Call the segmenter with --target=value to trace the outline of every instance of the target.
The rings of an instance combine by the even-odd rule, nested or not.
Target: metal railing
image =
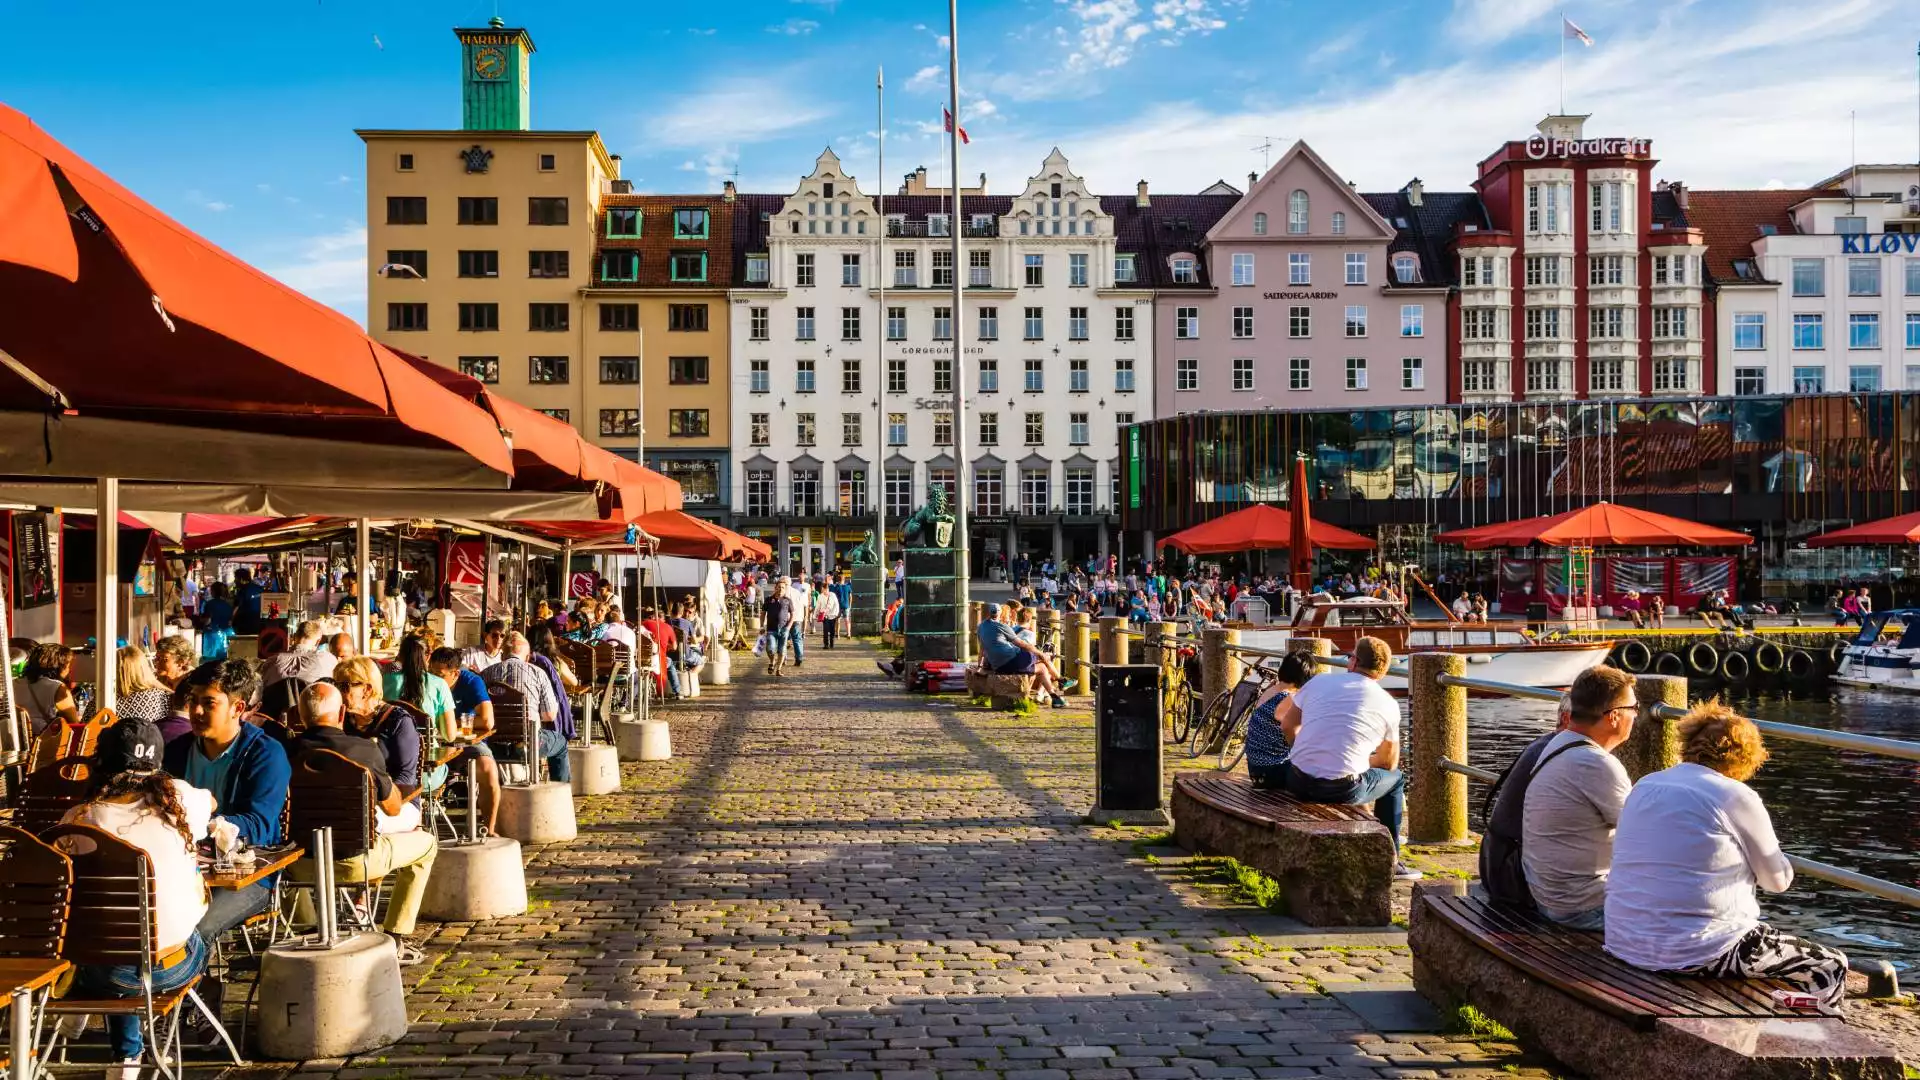
[[[1788,740],[1920,762],[1920,742],[1857,734],[1788,723],[1749,718],[1761,733]],[[1798,874],[1913,907],[1920,907],[1920,889],[1789,853],[1786,857]],[[1441,685],[1503,696],[1558,703],[1566,697],[1564,691],[1500,681],[1442,674],[1435,680]],[[1489,785],[1498,782],[1501,774],[1442,757],[1437,763],[1438,769]],[[1288,651],[1229,644],[1226,650],[1245,656],[1280,658],[1290,655]],[[1649,711],[1659,719],[1677,719],[1687,714],[1687,710],[1667,704],[1653,704]],[[1309,660],[1323,666],[1340,666],[1348,662],[1348,656],[1305,654]],[[1393,664],[1387,674],[1412,679],[1406,664]],[[1201,644],[1194,639],[1174,637],[1173,640]]]

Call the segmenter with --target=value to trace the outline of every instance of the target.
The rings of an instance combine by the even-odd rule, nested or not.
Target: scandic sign
[[[1526,139],[1526,155],[1533,160],[1552,158],[1600,156],[1643,156],[1650,153],[1650,140],[1641,138],[1604,138],[1569,140],[1537,134]]]
[[[1883,233],[1876,237],[1865,234],[1841,234],[1843,254],[1913,253],[1920,248],[1920,234],[1908,233]]]

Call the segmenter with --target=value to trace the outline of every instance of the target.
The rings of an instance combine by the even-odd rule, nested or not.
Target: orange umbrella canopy
[[[474,404],[447,393],[392,352],[369,338],[354,322],[272,279],[159,212],[37,127],[21,113],[0,104],[0,271],[0,347],[12,357],[12,374],[0,368],[0,408],[48,410],[50,395],[79,416],[171,423],[208,429],[296,435],[371,444],[454,448],[501,475],[512,474],[512,458],[493,418]]]
[[[648,544],[661,554],[730,562],[739,561],[765,562],[773,558],[770,546],[722,527],[677,510],[667,510],[644,515],[632,521],[642,537],[641,543]],[[619,522],[552,522],[525,522],[530,528],[557,538],[579,542],[614,543],[624,540],[627,525]]]
[[[1192,554],[1218,554],[1289,548],[1293,541],[1293,517],[1287,510],[1258,503],[1164,538],[1159,544]],[[1367,550],[1377,546],[1371,539],[1323,522],[1312,521],[1308,532],[1314,547],[1350,550]]]
[[[1878,520],[1821,534],[1805,541],[1811,547],[1920,544],[1920,512]]]
[[[1603,502],[1563,513],[1440,533],[1435,539],[1476,549],[1524,546],[1535,543],[1557,546],[1583,545],[1601,547],[1638,546],[1742,546],[1754,542],[1748,535],[1640,509]]]

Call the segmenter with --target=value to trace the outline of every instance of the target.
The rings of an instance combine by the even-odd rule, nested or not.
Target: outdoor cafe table
[[[35,998],[71,967],[69,962],[56,958],[29,958],[0,958],[0,985],[7,987],[7,1000],[10,1006],[8,1050],[8,1071],[13,1080],[26,1080],[34,1074],[32,1037]]]
[[[258,883],[273,874],[290,866],[305,855],[305,849],[297,846],[270,859],[256,860],[251,866],[217,870],[208,867],[203,875],[205,883],[209,889],[239,889]]]

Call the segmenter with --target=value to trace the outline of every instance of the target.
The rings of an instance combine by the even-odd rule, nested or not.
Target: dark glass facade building
[[[1447,528],[1526,518],[1609,500],[1751,533],[1758,543],[1742,557],[1756,583],[1818,582],[1847,575],[1847,564],[1798,547],[1797,541],[1824,529],[1920,509],[1920,392],[1875,394],[1470,404],[1325,412],[1275,411],[1185,414],[1131,426],[1121,431],[1122,526],[1136,535],[1160,538],[1253,502],[1286,503],[1290,463],[1296,453],[1308,455],[1315,518],[1377,536],[1386,555],[1441,567],[1450,556],[1432,551],[1429,537]],[[1865,575],[1885,576],[1883,559],[1857,568]]]

